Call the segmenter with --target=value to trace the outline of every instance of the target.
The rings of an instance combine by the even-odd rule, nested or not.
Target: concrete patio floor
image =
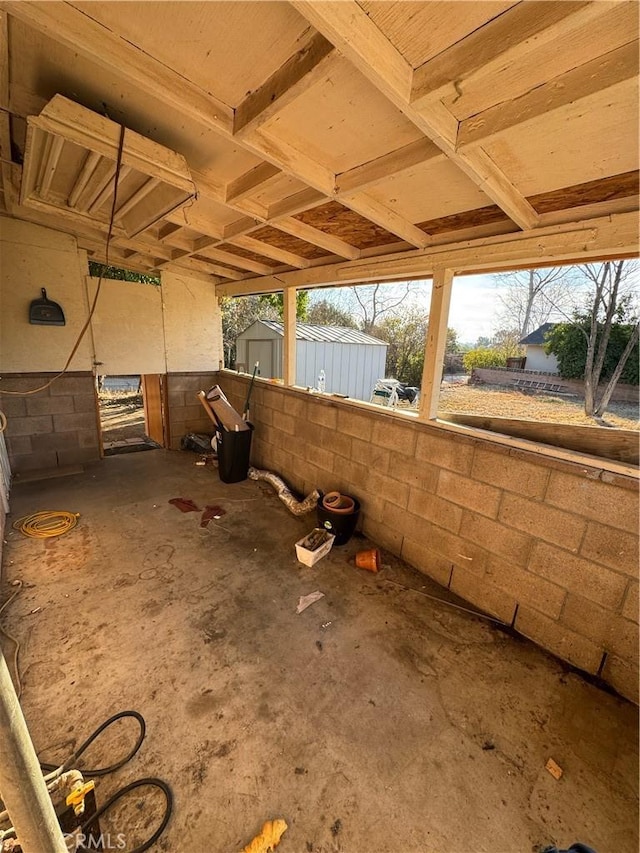
[[[10,581],[19,577],[26,586],[3,617],[3,625],[22,643],[23,708],[42,760],[64,756],[110,714],[133,707],[147,719],[147,737],[139,753],[125,768],[97,783],[98,802],[133,779],[155,774],[170,782],[175,794],[174,817],[156,849],[186,853],[233,853],[249,842],[268,818],[284,817],[289,825],[277,853],[530,853],[554,842],[565,847],[580,840],[602,853],[636,853],[638,846],[637,708],[597,688],[525,640],[514,638],[488,622],[389,583],[389,579],[424,592],[447,594],[423,576],[388,555],[379,576],[355,568],[349,558],[368,543],[359,537],[309,570],[297,563],[292,544],[313,526],[314,518],[295,519],[264,483],[220,484],[215,469],[194,467],[195,455],[157,451],[108,458],[78,474],[14,486],[11,518],[41,509],[66,509],[81,513],[77,529],[59,539],[30,540],[8,529],[1,600],[11,593]],[[150,797],[142,813],[135,798],[111,817],[111,832],[126,832],[130,847],[144,839],[153,825],[159,801]],[[226,514],[202,530],[199,513],[182,513],[167,502],[177,496],[224,507]],[[134,736],[131,729],[112,738],[113,752],[98,743],[88,759],[94,766],[116,760]],[[297,616],[298,597],[317,589],[326,596]],[[544,768],[550,756],[565,770],[558,782]],[[4,652],[11,661],[12,644],[3,637]]]

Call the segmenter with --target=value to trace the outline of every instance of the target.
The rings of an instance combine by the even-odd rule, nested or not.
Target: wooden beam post
[[[296,329],[297,291],[295,287],[285,288],[283,292],[284,308],[284,336],[282,372],[283,380],[285,386],[291,386],[296,384]]]
[[[431,420],[436,418],[439,400],[442,373],[446,344],[448,319],[454,271],[448,269],[434,269],[429,319],[422,379],[419,412],[419,420]]]

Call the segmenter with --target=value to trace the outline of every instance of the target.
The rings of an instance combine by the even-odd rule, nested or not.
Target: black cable
[[[141,787],[154,787],[162,791],[165,796],[165,812],[160,824],[149,839],[128,853],[142,853],[150,848],[160,837],[168,824],[173,808],[173,794],[168,784],[159,778],[145,778],[133,782],[120,789],[81,825],[80,830],[81,835],[100,817],[106,813],[115,803],[132,790]],[[85,851],[89,849],[83,846],[78,851]]]
[[[115,714],[103,723],[67,758],[62,766],[65,771],[75,766],[77,761],[88,748],[103,731],[119,719],[130,718],[136,719],[140,727],[140,732],[137,740],[132,750],[122,760],[106,768],[90,769],[82,769],[83,774],[87,776],[101,777],[120,769],[133,758],[140,748],[145,737],[146,731],[146,722],[139,712],[132,710],[127,710]],[[41,762],[40,766],[46,773],[56,770],[60,765],[45,763]]]

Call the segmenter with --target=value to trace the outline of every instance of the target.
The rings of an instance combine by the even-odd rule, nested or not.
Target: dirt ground
[[[103,441],[106,445],[111,442],[120,441],[133,438],[143,438],[145,434],[145,420],[142,396],[135,394],[120,394],[112,392],[104,392],[99,395],[100,415]]]
[[[490,415],[497,417],[532,419],[539,421],[596,426],[593,419],[587,417],[584,413],[584,400],[549,393],[533,394],[488,385],[472,386],[465,384],[443,384],[439,404],[439,413],[452,412],[469,414]],[[605,421],[616,428],[640,430],[639,408],[636,404],[612,402],[605,416]]]
[[[602,691],[524,639],[515,638],[481,618],[454,610],[419,593],[448,594],[388,554],[378,576],[355,568],[349,559],[369,542],[356,538],[310,570],[295,561],[293,543],[313,526],[313,517],[294,518],[264,483],[220,484],[215,469],[194,467],[195,455],[157,451],[106,458],[79,474],[15,486],[11,497],[13,517],[47,507],[80,512],[79,526],[62,538],[35,541],[8,530],[1,598],[9,597],[11,581],[20,577],[26,586],[3,616],[3,626],[20,640],[24,711],[42,760],[59,759],[115,711],[133,707],[146,717],[147,737],[139,753],[123,769],[97,782],[98,803],[131,780],[149,775],[167,779],[175,794],[174,814],[156,849],[181,853],[233,853],[247,844],[267,819],[284,817],[289,825],[277,853],[532,853],[553,842],[565,847],[579,839],[602,853],[636,853],[638,846],[638,712],[630,703]],[[130,849],[145,838],[157,819],[158,798],[133,798],[103,823],[103,831],[124,832]],[[94,745],[87,759],[93,766],[112,762],[124,753],[135,732],[124,730]],[[182,513],[167,502],[176,496],[222,507],[226,514],[201,529],[199,513]],[[325,596],[299,615],[295,612],[299,597],[319,589]],[[565,770],[558,782],[544,768],[550,756]],[[3,638],[5,652],[11,660],[11,642]]]

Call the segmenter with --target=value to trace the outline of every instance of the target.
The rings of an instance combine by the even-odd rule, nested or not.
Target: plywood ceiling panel
[[[487,196],[468,178],[450,162],[438,159],[418,166],[408,171],[392,177],[366,191],[370,196],[394,210],[413,223],[429,219],[437,218],[485,206],[490,202]]]
[[[470,0],[460,0],[454,4],[433,0],[426,2],[409,2],[402,0],[395,2],[380,2],[376,0],[361,0],[360,5],[383,33],[414,68],[425,62],[517,3]]]
[[[541,119],[505,132],[500,138],[486,145],[487,152],[497,162],[517,188],[526,196],[542,193],[638,169],[638,79],[622,83],[610,89],[547,115]]]
[[[222,250],[230,254],[234,254],[241,258],[242,258],[269,266],[274,269],[282,265],[281,262],[228,243],[223,243],[218,247]]]
[[[73,4],[87,15],[119,33],[126,39],[232,107],[236,107],[249,92],[257,88],[292,55],[300,48],[303,35],[308,29],[308,23],[286,2],[200,2],[170,3],[147,0],[144,2],[82,2]]]
[[[475,81],[460,83],[459,90],[455,95],[444,99],[444,103],[460,121],[493,106],[517,97],[545,82],[637,39],[639,4],[626,2],[613,5],[610,11],[598,20],[597,38],[594,38],[594,24],[590,22],[572,31],[569,50],[564,36],[545,44],[515,61],[507,61],[495,73],[481,77]]]
[[[392,244],[398,241],[397,237],[335,201],[332,201],[300,214],[294,217],[304,223],[334,236],[339,237],[352,246],[361,249]]]
[[[269,226],[266,226],[251,233],[251,237],[275,247],[292,253],[308,260],[312,260],[325,257],[331,254],[327,250],[310,244],[286,233],[277,230]]]
[[[204,127],[199,123],[166,107],[163,103],[137,88],[115,73],[109,73],[82,56],[12,18],[10,29],[11,38],[10,67],[12,110],[23,116],[37,114],[54,95],[59,93],[102,115],[106,114],[115,121],[185,156],[191,168],[204,172],[215,170],[216,181],[231,181],[261,162],[259,158],[244,150],[235,143]]]
[[[336,173],[340,173],[419,139],[423,136],[413,124],[344,59],[335,64],[328,79],[318,82],[264,125],[262,130],[272,137],[286,140],[289,144],[319,161]]]

